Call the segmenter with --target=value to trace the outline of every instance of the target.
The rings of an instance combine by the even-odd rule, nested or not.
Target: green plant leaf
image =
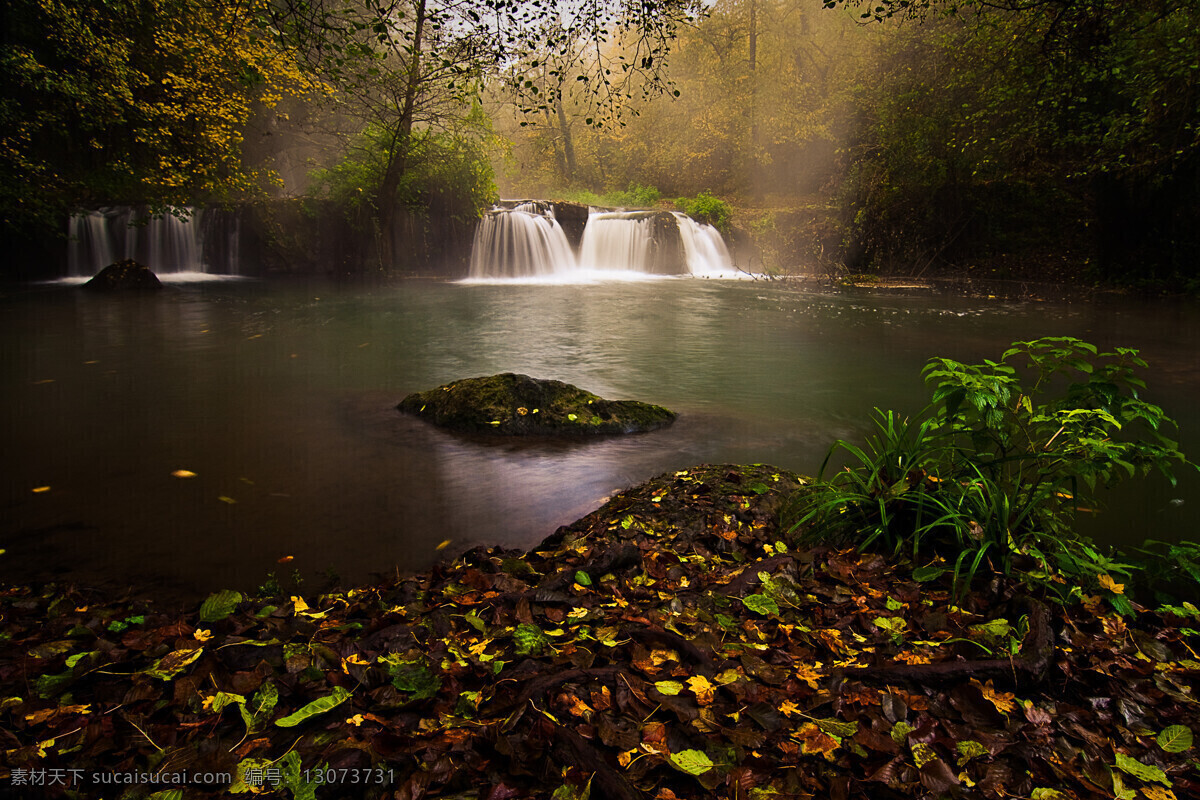
[[[927,582],[935,580],[945,573],[947,570],[941,566],[933,565],[920,567],[913,570],[912,575],[914,581],[921,582]]]
[[[668,680],[654,682],[654,688],[661,694],[671,696],[677,695],[683,690],[684,686],[683,682]]]
[[[1182,725],[1174,725],[1168,727],[1159,733],[1156,741],[1161,749],[1169,753],[1181,753],[1193,747],[1193,732],[1189,727]]]
[[[205,622],[214,622],[224,619],[234,612],[237,606],[242,600],[242,593],[232,590],[222,590],[209,596],[203,603],[200,610],[200,621]]]
[[[592,586],[592,580],[586,571],[576,571],[574,578],[574,582],[581,586],[588,587]]]
[[[714,763],[704,751],[694,750],[684,750],[669,755],[669,761],[674,768],[693,776],[699,776],[713,768]]]
[[[761,615],[766,616],[770,614],[779,615],[780,610],[775,600],[763,594],[754,594],[743,598],[742,601],[747,608],[752,611]]]
[[[1122,753],[1116,753],[1115,760],[1115,766],[1122,771],[1144,782],[1158,782],[1170,787],[1171,783],[1163,770],[1155,766],[1145,764]]]
[[[334,688],[331,694],[313,701],[291,714],[275,721],[275,725],[281,727],[293,727],[313,717],[327,712],[339,705],[351,696],[349,691],[339,686]]]
[[[202,646],[189,649],[175,650],[156,661],[154,665],[143,670],[147,674],[165,681],[173,680],[178,674],[197,660],[203,652]]]

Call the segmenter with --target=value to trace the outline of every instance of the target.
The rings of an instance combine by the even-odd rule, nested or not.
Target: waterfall
[[[562,229],[552,216],[521,210],[493,209],[481,219],[474,238],[469,274],[472,279],[536,277],[571,272],[575,267],[574,255]]]
[[[627,270],[637,272],[649,272],[654,230],[652,215],[638,212],[596,212],[589,215],[582,239],[579,263],[584,268],[600,270]]]
[[[132,259],[144,264],[159,275],[177,275],[186,281],[188,273],[238,275],[240,265],[240,215],[237,210],[185,208],[169,209],[161,216],[149,216],[141,209],[127,206],[80,212],[71,217],[68,224],[68,275],[75,278],[92,276],[116,260]]]
[[[127,244],[127,257],[136,259],[157,273],[207,272],[201,257],[202,247],[200,239],[202,211],[187,207],[178,209],[170,209],[163,215],[152,217],[138,231],[134,241],[142,246],[130,249]]]
[[[650,210],[628,211],[590,209],[583,231],[577,260],[556,218],[553,204],[542,201],[509,202],[509,207],[492,208],[480,222],[474,238],[469,277],[474,280],[549,277],[556,281],[629,280],[666,275],[692,275],[700,277],[736,277],[731,258],[719,232],[713,226],[699,223],[682,213]]]
[[[720,232],[711,225],[699,223],[681,212],[674,212],[681,235],[690,273],[695,276],[706,277],[728,277],[733,270],[732,260]]]
[[[103,211],[88,211],[71,216],[68,225],[68,276],[73,277],[91,277],[115,260],[113,240],[109,228],[109,219]]]

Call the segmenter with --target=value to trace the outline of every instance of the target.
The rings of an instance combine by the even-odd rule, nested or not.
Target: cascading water
[[[68,276],[73,277],[90,277],[115,261],[115,252],[107,215],[102,211],[90,211],[74,215],[70,218],[68,233]]]
[[[582,268],[601,270],[625,270],[637,272],[650,272],[650,259],[652,251],[654,228],[651,214],[634,212],[595,212],[590,214],[583,234],[579,262]]]
[[[734,270],[730,254],[719,231],[711,225],[699,223],[685,214],[674,212],[683,243],[690,274],[700,277],[728,277]]]
[[[562,228],[557,224],[553,205],[542,201],[525,201],[489,211],[480,222],[474,238],[469,279],[553,278],[571,281],[582,280],[634,279],[657,275],[693,275],[699,277],[732,277],[736,275],[730,256],[719,232],[712,226],[699,223],[682,213],[650,210],[622,211],[591,209],[582,232],[578,260],[574,256]]]
[[[177,275],[186,281],[188,273],[235,275],[239,272],[240,238],[240,217],[236,210],[182,208],[169,210],[160,216],[148,216],[141,210],[129,207],[115,207],[75,214],[69,221],[68,272],[69,277],[90,277],[118,259],[132,259],[145,265],[159,275]]]
[[[493,209],[481,219],[474,238],[469,276],[474,279],[513,278],[537,277],[571,272],[575,267],[575,257],[562,229],[553,217],[523,210]]]

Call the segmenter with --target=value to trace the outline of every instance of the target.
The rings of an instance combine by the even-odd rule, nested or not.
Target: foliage
[[[724,233],[728,233],[731,225],[732,213],[730,206],[723,200],[714,196],[705,190],[692,198],[681,197],[675,200],[676,207],[696,219],[711,225]]]
[[[145,203],[160,207],[234,198],[260,189],[270,176],[242,162],[242,140],[245,127],[255,112],[274,108],[283,97],[313,91],[318,85],[267,33],[266,1],[208,3],[197,0],[163,0],[65,3],[57,0],[16,0],[3,6],[5,38],[0,51],[0,208],[9,230],[54,217],[73,207],[109,203]]]
[[[625,190],[611,190],[601,194],[586,190],[577,189],[557,192],[556,194],[566,201],[592,206],[607,208],[655,208],[662,198],[661,192],[653,186],[644,186],[631,182]]]
[[[963,592],[983,565],[994,564],[1007,574],[1020,564],[1022,575],[1068,596],[1101,586],[1114,596],[1112,575],[1128,575],[1132,566],[1113,560],[1074,529],[1074,516],[1081,507],[1096,508],[1098,489],[1155,469],[1174,482],[1172,468],[1190,465],[1163,431],[1175,424],[1159,408],[1141,399],[1137,391],[1145,386],[1134,371],[1146,364],[1129,347],[1101,353],[1092,345],[1066,336],[1016,343],[997,360],[969,366],[946,358],[932,358],[923,371],[933,390],[931,406],[915,421],[877,409],[877,432],[863,449],[842,440],[835,444],[821,471],[823,476],[832,455],[843,451],[857,461],[801,496],[796,526],[806,538],[847,542],[909,555],[914,561],[939,557],[953,558],[955,580]]]
[[[397,185],[393,202],[413,209],[464,220],[475,219],[497,199],[492,172],[480,138],[466,133],[442,134],[425,131],[413,134],[411,142],[407,144],[409,162],[402,180]],[[338,164],[328,169],[315,170],[310,176],[314,193],[332,198],[356,219],[375,212],[382,199],[378,196],[387,166],[393,155],[389,148],[397,146],[387,130],[370,125],[359,138],[347,156]]]
[[[931,800],[994,783],[1018,797],[1095,796],[1099,785],[1114,796],[1195,797],[1200,791],[1195,762],[1197,635],[1168,614],[1139,611],[1129,620],[1081,604],[1042,609],[1048,619],[1036,624],[1013,615],[1036,604],[1002,601],[1022,587],[996,575],[997,587],[954,598],[943,580],[918,581],[906,565],[850,550],[796,550],[783,545],[776,510],[799,476],[765,466],[714,465],[670,472],[627,490],[526,553],[483,548],[395,582],[270,606],[248,599],[224,619],[201,624],[197,609],[175,612],[70,588],[1,588],[0,711],[9,723],[6,757],[14,784],[46,770],[85,792],[73,770],[153,773],[164,787],[202,767],[234,776],[230,785],[189,785],[188,797],[269,796],[441,797],[704,798],[869,796],[887,782],[889,796]],[[1053,672],[1043,680],[1012,682],[1013,669],[1037,652],[1047,657]],[[138,624],[114,634],[108,623],[133,619]],[[350,793],[320,783],[355,783]]]
[[[907,25],[889,24],[888,49],[862,102],[867,108],[847,196],[853,234],[878,266],[894,258],[915,270],[926,262],[1024,250],[1053,243],[1060,249],[1085,245],[1098,257],[1105,276],[1127,279],[1192,273],[1200,247],[1193,230],[1200,203],[1194,175],[1200,162],[1200,98],[1193,32],[1200,19],[1200,5],[1193,0],[1152,4],[1115,4],[1093,1],[1043,3],[963,1],[885,2],[868,9],[863,16],[906,17]]]

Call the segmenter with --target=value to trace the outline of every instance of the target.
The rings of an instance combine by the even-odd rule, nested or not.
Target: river
[[[602,503],[613,492],[654,475],[704,462],[764,462],[813,474],[834,438],[862,438],[875,405],[916,413],[925,403],[919,368],[934,354],[969,361],[998,357],[1010,341],[1050,335],[1078,336],[1102,346],[1135,346],[1151,364],[1146,395],[1181,422],[1183,449],[1200,456],[1200,313],[1194,304],[1113,298],[1076,304],[862,291],[823,293],[766,282],[672,278],[568,285],[484,284],[413,280],[385,287],[223,280],[175,283],[153,296],[97,296],[65,285],[9,287],[0,295],[0,436],[5,454],[0,471],[0,576],[9,581],[58,579],[188,602],[220,587],[252,591],[273,572],[283,578],[298,569],[310,589],[335,572],[346,583],[419,568],[478,543],[525,548]],[[482,442],[456,437],[393,411],[404,395],[457,379],[505,371],[564,380],[604,396],[660,403],[681,413],[675,426],[649,434],[585,442]],[[1104,541],[1197,538],[1200,481],[1189,475],[1174,489],[1161,479],[1115,493],[1086,530]]]

